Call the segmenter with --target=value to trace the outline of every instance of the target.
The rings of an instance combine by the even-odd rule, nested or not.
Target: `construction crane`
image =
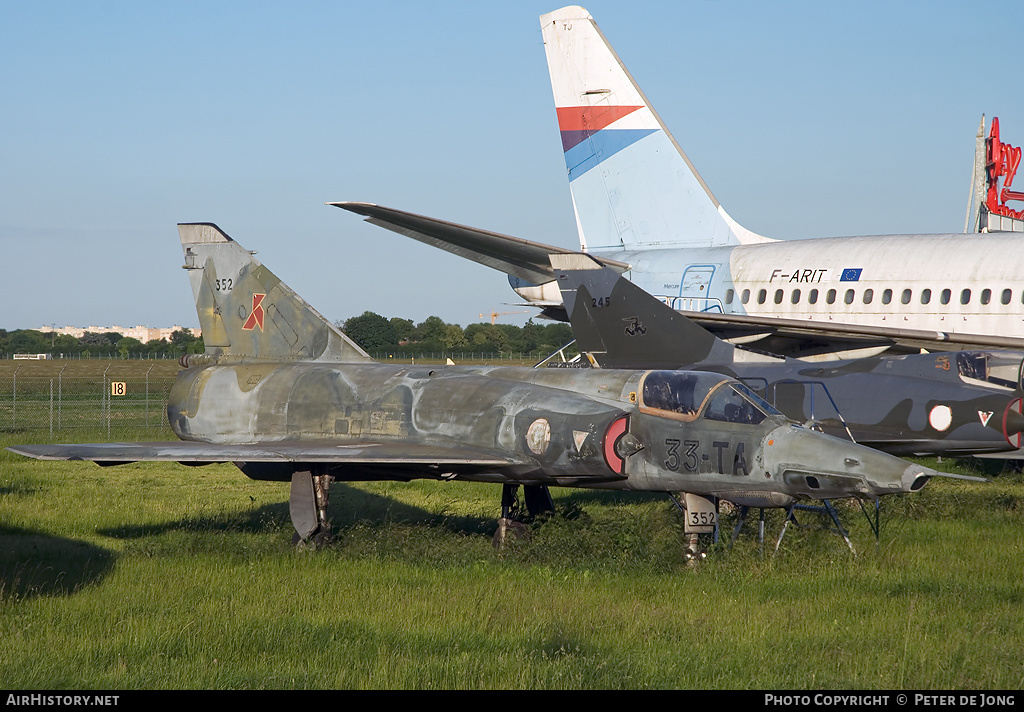
[[[521,310],[523,311],[504,312],[500,312],[492,311],[489,315],[491,325],[495,324],[497,318],[501,316],[516,314],[529,313],[529,310]],[[478,315],[482,320],[486,315],[482,313]]]

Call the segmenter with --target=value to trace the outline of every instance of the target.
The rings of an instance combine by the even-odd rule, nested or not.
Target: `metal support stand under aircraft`
[[[829,499],[822,499],[822,506],[793,504],[785,509],[786,515],[780,532],[773,550],[773,556],[778,550],[790,523],[801,526],[795,515],[796,510],[807,511],[828,515],[834,525],[833,531],[842,536],[852,554],[857,553],[849,537],[849,533],[842,524],[837,511]],[[729,541],[729,549],[733,546],[745,522],[750,508],[746,505],[740,508],[738,520]],[[763,546],[765,529],[765,508],[760,508],[758,527],[758,543]],[[878,534],[877,517],[877,501],[876,504],[876,522],[871,524],[877,538]]]
[[[291,481],[289,508],[291,519],[296,532],[292,543],[310,543],[315,547],[328,543],[332,537],[330,525],[327,519],[327,510],[330,483],[334,480],[325,467],[315,466],[307,470],[294,472]]]

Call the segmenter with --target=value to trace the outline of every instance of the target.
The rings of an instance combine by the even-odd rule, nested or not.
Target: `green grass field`
[[[67,378],[92,378],[101,377],[105,372],[109,376],[132,378],[143,378],[149,373],[154,379],[167,378],[174,379],[181,367],[176,359],[142,360],[77,359],[63,360],[26,360],[0,359],[0,378],[8,378],[16,372],[20,377],[47,378],[57,377],[60,373]]]
[[[329,513],[337,540],[318,552],[293,549],[285,484],[249,481],[231,465],[189,468],[166,463],[101,468],[89,463],[41,463],[3,451],[0,457],[0,679],[11,689],[290,688],[487,688],[1020,689],[1024,684],[1023,482],[1019,475],[1003,476],[989,484],[934,481],[920,494],[887,500],[878,544],[858,509],[842,509],[859,553],[853,557],[840,538],[819,528],[790,529],[777,556],[761,550],[749,529],[730,552],[719,546],[695,569],[681,563],[681,520],[665,497],[554,489],[560,516],[534,527],[532,535],[499,554],[490,546],[499,508],[500,487],[458,483],[334,483]],[[777,535],[782,519],[777,512],[769,520],[769,538]],[[2,445],[20,442],[16,434],[3,436]]]

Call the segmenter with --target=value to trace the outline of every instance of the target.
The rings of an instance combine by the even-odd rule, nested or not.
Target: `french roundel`
[[[624,415],[612,421],[606,431],[603,441],[603,452],[605,461],[609,468],[614,472],[621,475],[625,474],[625,460],[617,453],[616,448],[617,443],[628,430],[629,419],[629,415]]]

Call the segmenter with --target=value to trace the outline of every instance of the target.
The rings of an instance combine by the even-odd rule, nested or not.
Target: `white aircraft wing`
[[[804,358],[843,351],[850,357],[887,350],[909,352],[921,350],[957,350],[983,348],[1024,350],[1024,338],[993,335],[957,333],[836,322],[811,321],[763,316],[701,312],[682,312],[721,338],[753,346],[757,349]],[[371,223],[479,263],[536,285],[552,282],[554,278],[548,255],[574,253],[578,251],[522,239],[377,205],[357,202],[336,202],[331,205],[362,215]],[[532,300],[525,305],[541,308],[547,317],[568,321],[564,306],[557,302]],[[621,273],[631,269],[631,265],[593,255],[589,256]]]
[[[548,258],[549,254],[573,253],[577,251],[522,239],[372,204],[355,202],[336,202],[331,205],[365,216],[367,222],[390,230],[534,284],[541,284],[552,281],[554,277]],[[629,269],[629,265],[614,260],[595,258],[604,265],[621,272]]]

